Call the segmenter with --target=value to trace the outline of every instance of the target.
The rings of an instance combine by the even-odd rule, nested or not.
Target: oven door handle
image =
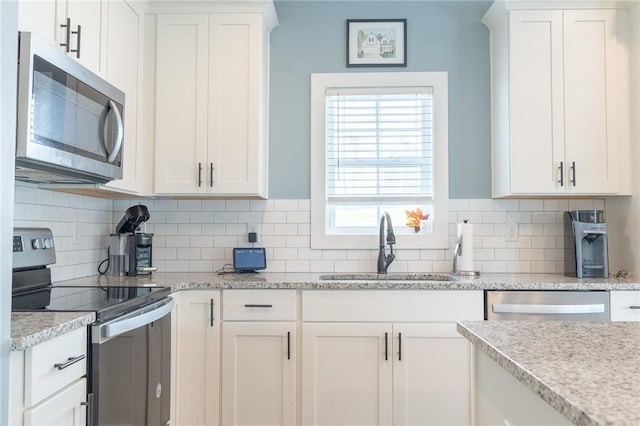
[[[142,308],[124,316],[102,324],[97,324],[92,327],[92,339],[93,343],[101,344],[117,336],[148,324],[161,318],[171,312],[175,301],[171,298],[167,298],[160,301]]]
[[[513,313],[536,314],[577,314],[600,313],[605,313],[605,304],[561,304],[557,305],[551,304],[492,304],[492,311],[495,313]]]

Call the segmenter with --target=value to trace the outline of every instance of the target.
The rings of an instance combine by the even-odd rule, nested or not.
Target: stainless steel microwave
[[[36,183],[103,183],[122,177],[124,131],[124,116],[125,94],[109,83],[57,49],[30,33],[22,31],[19,36],[16,172],[16,179]]]

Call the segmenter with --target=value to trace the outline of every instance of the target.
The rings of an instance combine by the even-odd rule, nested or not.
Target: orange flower
[[[407,218],[406,226],[413,227],[416,233],[420,231],[421,227],[420,226],[420,220],[428,220],[428,215],[424,215],[421,209],[419,207],[414,210],[408,211],[410,210],[405,210]]]

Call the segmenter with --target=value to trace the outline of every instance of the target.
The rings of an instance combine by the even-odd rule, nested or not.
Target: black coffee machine
[[[139,226],[150,218],[149,212],[146,206],[142,205],[135,205],[126,210],[125,214],[116,227],[115,233],[110,235],[108,275],[119,276],[132,276],[149,274],[158,269],[152,266],[152,243],[153,233],[146,233],[136,232]]]

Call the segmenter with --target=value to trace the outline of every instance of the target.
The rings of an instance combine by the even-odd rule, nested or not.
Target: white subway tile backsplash
[[[495,211],[495,201],[490,199],[470,199],[469,202],[469,210],[474,211]]]
[[[299,205],[298,200],[284,199],[280,199],[282,200],[273,200],[274,202],[274,210],[277,211],[282,211],[286,212],[297,211],[299,210]]]
[[[226,202],[223,200],[202,200],[202,211],[210,211],[217,212],[226,211]]]
[[[266,247],[269,272],[372,272],[376,270],[378,250],[327,250],[311,249],[310,200],[211,200],[125,199],[112,200],[55,192],[20,183],[16,185],[16,201],[14,205],[14,226],[45,226],[53,229],[58,251],[58,262],[52,269],[54,279],[76,278],[81,274],[95,274],[98,263],[107,256],[108,237],[126,209],[137,204],[145,204],[149,209],[152,218],[141,229],[154,233],[154,263],[162,272],[213,272],[232,262],[232,247],[247,246],[246,235],[248,222],[260,225],[258,246]],[[564,272],[571,243],[565,223],[565,210],[574,209],[605,208],[604,200],[531,199],[515,200],[469,199],[450,199],[449,204],[449,248],[436,250],[420,249],[405,249],[396,245],[397,257],[390,267],[389,272],[422,272],[449,273],[452,267],[452,254],[456,239],[457,224],[466,219],[474,225],[475,267],[483,273],[498,272],[521,273]],[[505,222],[514,222],[519,226],[517,241],[505,241]],[[72,236],[75,228],[77,236],[75,245]]]
[[[251,211],[250,206],[250,201],[248,200],[227,200],[226,203],[226,211],[229,212],[246,212]]]

